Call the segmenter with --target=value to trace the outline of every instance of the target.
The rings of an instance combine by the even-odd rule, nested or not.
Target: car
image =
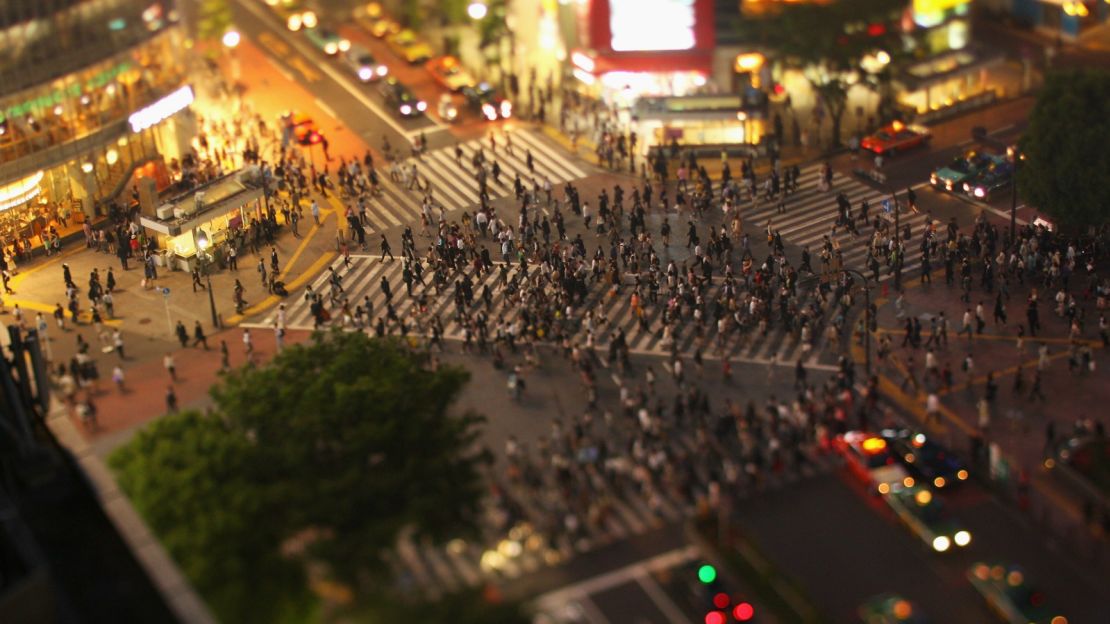
[[[941,489],[966,481],[969,477],[968,469],[962,461],[925,433],[908,429],[884,429],[881,434],[893,451],[895,455],[905,466],[918,483],[928,484],[937,489]]]
[[[1010,564],[978,562],[971,565],[966,574],[969,581],[994,611],[1006,622],[1013,624],[1067,624],[1068,619],[1054,609],[1048,606],[1043,594],[1028,583],[1023,570],[1018,566]]]
[[[971,533],[947,517],[942,504],[936,495],[929,488],[918,485],[890,492],[884,495],[884,500],[900,519],[915,535],[936,552],[948,552],[954,546],[962,549],[971,543]]]
[[[1059,465],[1065,466],[1079,478],[1088,482],[1097,489],[1110,489],[1110,438],[1086,429],[1069,436],[1059,442],[1055,449],[1054,457],[1045,463],[1046,467],[1055,468]]]
[[[885,494],[914,486],[915,482],[902,465],[895,458],[885,439],[880,436],[859,431],[850,431],[837,438],[836,447],[844,456],[849,470],[868,485],[869,491],[878,494]]]
[[[861,142],[861,147],[878,155],[891,156],[900,151],[926,145],[931,139],[931,135],[926,128],[918,126],[908,126],[901,122],[897,121],[864,138]]]
[[[988,201],[994,192],[1007,188],[1013,181],[1014,166],[1008,161],[1003,161],[992,165],[980,171],[974,176],[963,184],[963,191],[976,199]]]
[[[452,92],[458,92],[467,87],[472,87],[476,85],[476,81],[463,67],[455,56],[443,56],[429,61],[426,66],[436,81]]]
[[[324,27],[306,29],[305,33],[309,40],[319,49],[329,56],[335,56],[341,52],[347,52],[351,47],[351,41],[342,37],[334,29]]]
[[[459,120],[459,113],[453,99],[450,94],[444,92],[440,97],[437,107],[437,112],[440,118],[449,123],[453,123]]]
[[[293,111],[287,111],[282,114],[280,119],[282,126],[294,141],[301,145],[311,145],[320,142],[320,135],[316,127],[313,119],[307,115]]]
[[[342,56],[343,63],[348,66],[362,82],[371,82],[385,77],[388,73],[388,66],[378,62],[366,48],[358,45],[353,45]]]
[[[465,87],[461,90],[470,108],[482,115],[486,120],[491,121],[510,118],[512,114],[512,104],[491,86],[484,82],[471,87]]]
[[[1000,161],[1003,157],[973,150],[969,150],[946,165],[935,170],[930,177],[930,183],[939,190],[952,191],[961,191],[963,182],[973,176],[979,171],[988,167],[992,164]]]
[[[883,593],[869,599],[859,607],[858,612],[863,624],[927,624],[928,620],[917,606],[897,594],[889,593]]]
[[[304,29],[311,29],[316,27],[318,23],[318,18],[315,12],[304,7],[299,0],[265,0],[266,4],[284,21],[288,30],[295,32]]]
[[[381,82],[380,90],[387,103],[394,107],[397,112],[403,117],[412,117],[420,115],[426,111],[427,103],[413,95],[409,89],[402,84],[394,77],[390,76]]]
[[[380,39],[392,36],[398,33],[402,30],[402,26],[394,20],[385,17],[372,21],[368,29],[373,36]]]
[[[428,44],[419,38],[412,29],[403,29],[387,38],[387,43],[391,50],[401,58],[411,64],[422,63],[432,58],[434,52]]]

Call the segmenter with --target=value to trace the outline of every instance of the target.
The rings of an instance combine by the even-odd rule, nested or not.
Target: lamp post
[[[1013,171],[1011,183],[1011,199],[1010,222],[1010,244],[1013,245],[1016,241],[1016,220],[1018,175],[1020,167],[1020,163],[1024,158],[1024,154],[1019,150],[1013,149],[1011,154],[1013,161]]]
[[[210,309],[213,327],[217,329],[221,327],[215,304],[210,272],[210,265],[205,271],[207,289],[210,305]],[[202,254],[204,254],[209,245],[209,239],[206,233],[202,230],[198,230],[196,237],[198,246]]]

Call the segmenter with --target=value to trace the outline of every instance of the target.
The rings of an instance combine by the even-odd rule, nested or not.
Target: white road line
[[[320,62],[310,47],[302,41],[296,38],[289,38],[285,29],[279,29],[281,39],[290,44],[316,67],[320,69],[360,102],[376,114],[384,122],[399,134],[406,136],[409,131],[397,123],[391,114],[369,98],[346,77],[337,71],[330,62]],[[274,28],[272,17],[259,3],[248,0],[238,0],[238,4],[252,13],[264,22],[268,28]],[[437,127],[443,127],[442,123],[431,117],[426,117]]]
[[[691,624],[691,621],[683,614],[679,608],[665,593],[659,585],[648,574],[640,574],[635,577],[635,580],[661,611],[668,619],[671,624]]]
[[[632,580],[638,576],[660,570],[681,565],[700,556],[698,549],[691,545],[664,553],[594,577],[543,595],[536,600],[537,604],[543,606],[547,605],[556,606],[600,592]]]
[[[333,109],[325,103],[319,98],[315,98],[314,103],[326,113],[338,121],[339,118]]]
[[[276,60],[267,54],[266,58],[283,77],[290,82],[297,82],[292,74],[292,73],[287,70]]]

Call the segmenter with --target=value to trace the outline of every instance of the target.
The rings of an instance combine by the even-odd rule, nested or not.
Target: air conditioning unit
[[[168,204],[160,206],[156,209],[156,215],[159,220],[167,220],[174,217],[174,208],[172,204]]]

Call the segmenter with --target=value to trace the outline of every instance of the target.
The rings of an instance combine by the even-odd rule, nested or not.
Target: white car
[[[385,77],[388,73],[387,66],[377,61],[369,51],[360,45],[352,45],[343,55],[342,60],[356,75],[361,82],[371,82]]]

